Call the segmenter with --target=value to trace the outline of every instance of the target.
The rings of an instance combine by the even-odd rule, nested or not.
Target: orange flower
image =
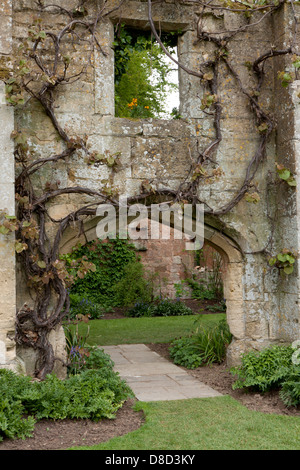
[[[134,107],[132,106],[137,106],[137,98],[133,98],[131,103],[130,103],[126,105],[132,109]]]

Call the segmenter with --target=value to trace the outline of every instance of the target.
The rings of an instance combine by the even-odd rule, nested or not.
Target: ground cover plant
[[[165,316],[169,316],[192,315],[193,311],[191,309],[178,299],[177,300],[167,299],[161,299],[151,303],[143,302],[136,302],[134,306],[124,313],[129,317],[142,317]]]
[[[32,381],[31,377],[20,376],[9,370],[0,369],[0,441],[5,437],[23,439],[32,435],[36,422],[42,419],[58,420],[71,419],[89,419],[96,422],[104,418],[113,419],[125,400],[132,396],[132,392],[125,382],[113,370],[113,364],[109,356],[97,348],[87,348],[83,354],[82,350],[76,350],[76,356],[81,355],[81,367],[71,368],[68,378],[61,380],[54,374],[48,375],[44,381]]]
[[[171,342],[170,351],[170,356],[174,363],[190,369],[196,368],[202,365],[208,365],[214,363],[220,363],[225,360],[227,347],[230,344],[232,337],[225,319],[223,319],[215,325],[200,325],[197,332],[190,336],[177,339]]]
[[[280,390],[280,397],[287,406],[294,406],[296,407],[300,405],[300,379],[299,350],[299,342],[295,341],[292,345],[282,346],[275,345],[258,352],[254,350],[242,355],[242,365],[231,369],[232,374],[236,377],[236,381],[233,385],[233,389],[246,389],[254,391],[265,392],[272,390]]]

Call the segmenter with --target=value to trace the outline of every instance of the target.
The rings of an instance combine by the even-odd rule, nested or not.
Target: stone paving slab
[[[143,344],[137,344],[129,345],[116,345],[103,347],[104,351],[110,355],[115,364],[114,369],[128,383],[138,400],[143,401],[152,401],[175,400],[193,398],[204,398],[221,396],[221,394],[192,376],[182,369],[159,355]]]

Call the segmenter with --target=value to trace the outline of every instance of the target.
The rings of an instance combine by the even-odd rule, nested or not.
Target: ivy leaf
[[[270,266],[274,266],[275,265],[277,261],[276,257],[272,257],[274,258],[270,258],[269,263]]]
[[[265,133],[268,129],[268,124],[265,122],[263,123],[258,127],[258,131],[261,133]]]
[[[115,160],[114,156],[110,155],[107,158],[107,165],[111,167],[115,164]]]
[[[285,262],[287,261],[287,257],[288,255],[280,253],[277,255],[277,259],[281,262]]]
[[[291,264],[294,264],[295,263],[295,259],[294,257],[290,255],[286,255],[286,257],[287,261]]]
[[[248,202],[256,204],[260,201],[260,197],[258,193],[256,192],[252,193],[246,193],[245,196],[245,200]]]
[[[292,177],[287,180],[288,185],[293,187],[297,186],[297,182],[296,182],[295,178]]]
[[[291,274],[293,272],[294,268],[293,266],[288,266],[284,267],[284,270],[285,274]]]
[[[279,169],[278,174],[281,179],[288,181],[287,180],[290,178],[291,174],[289,170],[287,169],[282,169],[284,170],[280,170]]]

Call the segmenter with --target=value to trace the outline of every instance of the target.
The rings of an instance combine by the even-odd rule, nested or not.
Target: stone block
[[[12,47],[12,20],[11,16],[9,16],[5,15],[0,12],[0,54],[4,54],[7,55],[11,53]]]
[[[245,337],[245,321],[244,302],[241,300],[230,300],[226,299],[227,315],[227,321],[231,332],[235,339],[241,339]]]
[[[95,113],[102,115],[110,115],[114,116],[114,55],[113,50],[111,46],[114,34],[113,25],[109,22],[101,24],[100,35],[100,39],[99,41],[104,52],[104,54],[100,51],[95,51]]]
[[[0,340],[0,366],[5,365],[6,363],[6,346],[5,342]]]

